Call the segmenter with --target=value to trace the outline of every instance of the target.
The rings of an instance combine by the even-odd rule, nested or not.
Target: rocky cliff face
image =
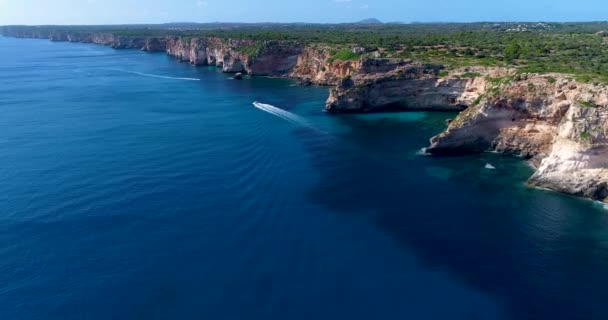
[[[135,49],[153,52],[161,52],[166,50],[166,39],[163,37],[149,37],[127,36],[121,36],[110,33],[98,33],[76,32],[56,30],[51,30],[43,28],[31,27],[4,27],[1,32],[8,36],[20,38],[29,38],[48,39],[52,41],[61,41],[85,43],[91,43],[109,46],[118,49]]]
[[[362,70],[362,61],[330,61],[330,47],[318,45],[304,46],[298,43],[289,41],[269,41],[237,40],[214,38],[187,38],[173,37],[167,39],[167,53],[182,61],[197,65],[214,65],[222,68],[224,72],[231,73],[243,72],[250,75],[265,76],[283,76],[299,80],[303,84],[328,85],[336,85],[343,78]]]
[[[403,60],[363,59],[352,75],[340,81],[338,87],[332,90],[326,105],[326,110],[333,113],[348,112],[370,112],[392,110],[447,110],[456,111],[464,109],[486,91],[486,83],[483,77],[465,78],[458,76],[465,71],[458,71],[449,77],[439,77],[438,75],[442,67],[435,65],[425,65]],[[482,68],[476,68],[486,74],[490,74],[490,71]],[[501,71],[497,69],[491,72]]]
[[[570,194],[601,200],[608,198],[608,90],[605,85],[581,84],[562,75],[529,75],[510,77],[495,81],[478,102],[459,115],[450,125],[447,131],[433,138],[427,151],[433,154],[449,154],[467,152],[479,152],[491,150],[516,155],[531,159],[538,169],[529,182],[533,186],[543,187]]]
[[[1,28],[2,33],[9,36],[102,44],[118,48],[131,48],[149,51],[162,51],[182,61],[196,65],[211,65],[221,67],[224,72],[241,72],[253,75],[282,76],[297,79],[306,84],[335,85],[326,104],[326,110],[332,113],[422,109],[463,111],[451,123],[446,131],[432,139],[428,152],[437,155],[492,151],[520,156],[530,160],[539,169],[529,180],[529,184],[593,199],[608,200],[608,89],[605,85],[581,84],[564,75],[519,75],[512,70],[480,67],[457,70],[441,76],[442,66],[420,64],[411,61],[365,58],[353,61],[332,61],[332,47],[320,45],[303,45],[286,41],[233,40],[216,38],[146,37],[119,36],[111,33],[98,33],[51,31],[45,28],[18,28]]]
[[[188,38],[172,37],[167,40],[167,53],[183,61],[196,65],[212,65],[221,67],[224,72],[231,73],[244,72],[251,75],[266,76],[285,76],[294,68],[302,51],[299,45],[289,42],[269,41],[235,40],[215,38]]]
[[[0,31],[5,35],[22,38],[34,38],[49,39],[53,41],[64,41],[90,43],[105,45],[118,49],[137,49],[154,52],[164,51],[169,55],[182,61],[196,65],[209,65],[221,67],[224,72],[231,73],[244,73],[261,76],[283,76],[298,79],[305,83],[324,85],[335,85],[341,79],[350,74],[359,67],[360,61],[339,61],[327,62],[330,55],[330,48],[316,45],[306,46],[296,42],[288,41],[263,41],[224,39],[211,37],[155,37],[121,36],[110,32],[92,33],[60,30],[32,27],[3,27]]]
[[[337,85],[340,80],[357,72],[361,66],[361,61],[330,61],[332,47],[320,45],[312,45],[303,49],[301,53],[297,58],[297,62],[290,74],[290,77],[297,79],[304,84],[311,84],[327,86]]]

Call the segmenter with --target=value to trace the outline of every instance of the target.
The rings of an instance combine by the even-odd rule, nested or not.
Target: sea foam
[[[313,128],[305,119],[295,114],[271,105],[257,102],[252,103],[256,108],[284,119],[295,124]]]
[[[175,77],[159,75],[143,73],[139,72],[120,70],[114,70],[121,72],[140,76],[145,77],[163,79],[173,80],[192,81],[201,81],[201,79],[197,78],[179,77]]]

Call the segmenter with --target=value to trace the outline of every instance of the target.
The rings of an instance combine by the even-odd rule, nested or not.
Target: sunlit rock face
[[[494,85],[486,91],[477,105],[471,106],[457,117],[445,132],[433,138],[427,151],[434,154],[446,154],[464,152],[496,151],[520,156],[531,159],[538,171],[529,179],[530,185],[547,188],[566,193],[598,200],[605,200],[608,196],[608,89],[602,84],[581,84],[563,75],[536,75],[514,76],[503,83]]]

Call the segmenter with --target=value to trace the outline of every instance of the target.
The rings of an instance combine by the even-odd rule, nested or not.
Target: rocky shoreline
[[[5,27],[0,30],[6,36],[21,38],[33,38],[82,43],[90,43],[108,46],[117,49],[135,49],[150,52],[163,52],[183,62],[198,66],[216,66],[226,73],[240,73],[255,76],[265,76],[284,77],[294,79],[305,85],[335,86],[327,102],[326,110],[333,113],[354,112],[373,112],[397,109],[417,109],[458,111],[464,109],[477,96],[465,93],[469,79],[442,79],[439,74],[443,67],[439,65],[427,65],[405,60],[376,58],[372,52],[358,59],[344,61],[331,59],[335,46],[316,44],[305,45],[292,41],[263,41],[224,39],[213,37],[186,37],[168,36],[160,37],[124,36],[108,33],[62,32],[47,28],[29,27]],[[364,48],[353,47],[352,50],[366,51]]]
[[[608,200],[608,89],[605,85],[580,83],[570,76],[562,74],[519,74],[514,70],[503,68],[472,67],[446,72],[441,65],[420,64],[414,61],[394,59],[383,59],[368,54],[357,60],[332,60],[332,46],[317,44],[305,45],[290,41],[261,41],[214,38],[117,36],[111,33],[68,33],[30,27],[2,28],[2,35],[21,38],[35,38],[106,45],[118,49],[135,49],[152,52],[164,52],[181,61],[196,65],[212,65],[222,68],[222,72],[293,78],[304,84],[334,86],[327,101],[326,110],[331,113],[375,112],[391,110],[426,110],[461,111],[444,132],[433,138],[427,152],[434,155],[446,155],[492,151],[519,156],[529,160],[538,169],[529,181],[529,185],[601,201]]]
[[[559,74],[514,76],[513,75],[489,85],[477,103],[471,106],[457,117],[450,125],[447,130],[431,140],[431,146],[426,150],[432,154],[451,154],[465,151],[470,152],[494,151],[529,158],[538,170],[528,181],[531,186],[541,187],[577,196],[603,201],[608,197],[608,88],[602,84],[588,84],[580,83],[567,76]]]

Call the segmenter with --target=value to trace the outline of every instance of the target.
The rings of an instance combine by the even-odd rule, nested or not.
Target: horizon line
[[[490,20],[486,21],[482,20],[476,21],[413,21],[409,22],[401,21],[397,21],[370,23],[366,23],[364,18],[364,20],[349,22],[272,22],[268,21],[256,22],[222,22],[218,21],[212,22],[194,22],[190,21],[178,22],[141,23],[133,23],[85,24],[12,24],[0,25],[1,27],[14,26],[27,26],[31,27],[54,26],[158,26],[176,24],[211,25],[262,25],[266,24],[301,25],[343,25],[356,24],[373,26],[388,25],[403,25],[426,24],[470,24],[493,23],[497,24],[502,23],[534,23],[563,24],[572,23],[576,24],[587,23],[608,23],[608,20],[578,20],[566,21],[532,20],[492,21]]]

